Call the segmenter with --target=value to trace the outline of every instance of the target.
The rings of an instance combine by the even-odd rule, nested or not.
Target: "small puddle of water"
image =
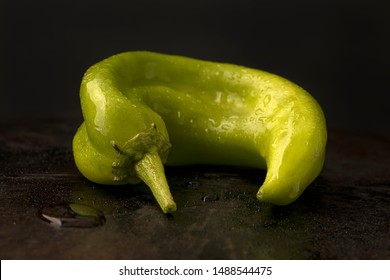
[[[105,222],[105,218],[102,212],[95,208],[82,204],[75,203],[71,204],[63,204],[46,206],[41,208],[38,213],[40,218],[45,221],[53,225],[60,227],[66,227],[89,228],[93,227],[102,226]]]

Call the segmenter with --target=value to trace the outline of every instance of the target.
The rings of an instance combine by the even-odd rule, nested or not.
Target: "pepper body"
[[[164,212],[173,212],[176,208],[165,179],[163,165],[216,164],[247,166],[267,169],[267,175],[257,194],[258,199],[281,205],[292,203],[318,175],[323,167],[327,134],[324,115],[318,103],[304,90],[288,80],[266,72],[230,64],[203,61],[190,58],[146,52],[129,52],[113,56],[92,66],[83,77],[80,92],[81,103],[84,120],[74,138],[73,145],[76,164],[83,175],[92,181],[102,184],[132,184],[143,181],[149,186]]]

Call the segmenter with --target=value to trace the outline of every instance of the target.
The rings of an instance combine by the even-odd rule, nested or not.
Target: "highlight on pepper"
[[[164,165],[210,164],[254,167],[268,170],[266,176],[256,195],[259,200],[280,205],[285,205],[295,201],[319,174],[323,167],[327,137],[325,118],[320,106],[312,96],[299,86],[279,76],[263,71],[231,64],[205,61],[186,57],[146,52],[125,52],[110,57],[94,65],[87,70],[81,82],[80,99],[84,120],[73,138],[73,150],[75,162],[81,173],[88,179],[99,184],[119,185],[143,182],[148,185],[164,213],[173,213],[177,208],[169,188],[164,171]]]

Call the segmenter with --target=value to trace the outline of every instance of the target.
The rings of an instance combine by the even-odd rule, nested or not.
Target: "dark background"
[[[266,70],[285,77],[304,87],[319,101],[325,112],[329,127],[389,134],[390,106],[389,92],[390,56],[390,1],[322,0],[317,1],[303,0],[290,1],[286,0],[239,0],[155,1],[151,0],[121,1],[80,0],[76,1],[64,0],[14,0],[10,1],[0,0],[0,118],[20,118],[58,114],[63,115],[81,116],[78,95],[79,84],[85,70],[94,63],[115,53],[131,50],[147,50],[188,56],[215,61],[228,62]]]

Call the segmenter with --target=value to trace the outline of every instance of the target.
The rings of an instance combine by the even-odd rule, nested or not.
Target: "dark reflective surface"
[[[171,167],[166,169],[168,181],[179,210],[172,215],[163,215],[150,191],[145,185],[127,186],[99,186],[84,179],[78,172],[73,162],[71,143],[73,135],[79,124],[79,120],[64,118],[0,123],[0,258],[6,259],[224,259],[390,259],[390,169],[389,138],[359,134],[348,134],[338,131],[330,131],[327,159],[323,173],[305,192],[300,199],[291,205],[280,207],[259,202],[254,195],[265,176],[265,171],[244,168],[211,166]],[[42,214],[47,215],[43,221]]]

